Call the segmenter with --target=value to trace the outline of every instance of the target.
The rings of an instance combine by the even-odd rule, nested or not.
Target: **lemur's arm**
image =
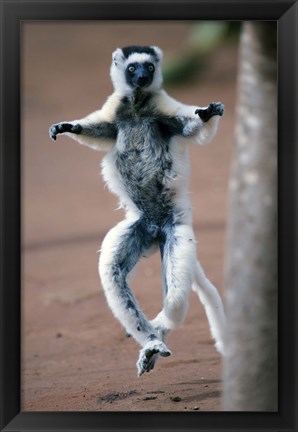
[[[192,106],[183,104],[170,97],[166,92],[161,91],[158,95],[156,100],[158,109],[162,114],[160,117],[160,122],[163,127],[167,129],[170,134],[184,137],[186,138],[193,137],[198,144],[205,144],[209,143],[216,133],[219,120],[224,112],[224,106],[221,102],[212,103],[205,107]]]
[[[115,119],[115,114],[119,101],[119,96],[114,92],[108,99],[101,109],[92,113],[81,119],[72,121],[58,123],[51,126],[49,131],[51,139],[56,140],[58,134],[65,134],[82,144],[90,147],[96,150],[109,150],[115,142],[117,135],[117,129],[114,121]]]

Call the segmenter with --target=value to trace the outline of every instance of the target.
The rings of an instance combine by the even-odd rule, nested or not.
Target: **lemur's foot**
[[[65,132],[69,132],[77,134],[80,134],[82,130],[82,126],[79,124],[63,123],[59,123],[51,126],[49,131],[50,135],[50,137],[54,140],[56,140],[58,134],[61,134]]]
[[[155,339],[148,342],[140,351],[139,358],[137,364],[138,376],[141,376],[143,373],[148,372],[153,369],[156,361],[159,355],[163,357],[171,356],[171,352],[165,344],[157,339]]]
[[[218,115],[218,116],[222,116],[224,113],[224,105],[220,102],[216,102],[209,104],[209,106],[207,108],[203,109],[197,109],[194,114],[198,114],[202,120],[203,122],[207,122],[212,117]]]

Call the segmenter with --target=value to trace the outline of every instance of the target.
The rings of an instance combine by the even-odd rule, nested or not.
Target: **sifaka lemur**
[[[79,120],[58,123],[51,126],[50,135],[54,141],[59,134],[64,133],[77,141],[94,149],[108,151],[102,162],[102,174],[110,190],[120,198],[120,204],[125,210],[126,218],[110,230],[103,241],[99,262],[99,274],[108,304],[116,317],[126,329],[127,335],[132,335],[141,346],[137,366],[139,376],[153,368],[159,355],[165,357],[171,354],[165,342],[169,331],[182,324],[187,312],[189,292],[192,287],[204,305],[211,329],[218,351],[223,352],[224,311],[221,299],[216,289],[206,277],[196,257],[196,244],[192,224],[191,206],[188,195],[189,168],[187,138],[199,144],[207,144],[214,136],[225,106],[219,102],[203,107],[185,105],[172,98],[163,90],[161,63],[163,55],[161,49],[155,46],[130,46],[115,50],[112,56],[111,75],[114,91],[100,110],[94,112]],[[141,309],[128,284],[128,277],[139,260],[156,249],[160,249],[163,278],[163,309],[153,320],[149,320]]]

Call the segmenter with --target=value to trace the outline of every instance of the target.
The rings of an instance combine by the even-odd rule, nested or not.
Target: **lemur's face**
[[[160,89],[162,84],[162,77],[160,64],[162,59],[162,52],[158,47],[150,46],[131,46],[120,49],[118,48],[113,54],[113,60],[111,68],[111,77],[116,91],[126,94],[133,92],[137,88],[146,91],[156,91]]]
[[[155,68],[154,64],[148,61],[142,62],[132,62],[127,65],[125,71],[126,83],[133,88],[141,88],[150,86],[153,80]]]

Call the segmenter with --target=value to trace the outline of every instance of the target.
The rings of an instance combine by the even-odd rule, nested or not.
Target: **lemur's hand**
[[[203,122],[207,122],[211,117],[216,116],[222,116],[224,112],[224,105],[220,102],[216,102],[209,104],[209,106],[207,108],[203,109],[197,109],[194,114],[198,114],[202,120]]]
[[[57,123],[59,124],[55,124],[50,127],[49,132],[51,139],[56,140],[58,134],[61,134],[65,132],[69,132],[74,133],[79,135],[82,130],[82,126],[79,124],[63,123]]]

